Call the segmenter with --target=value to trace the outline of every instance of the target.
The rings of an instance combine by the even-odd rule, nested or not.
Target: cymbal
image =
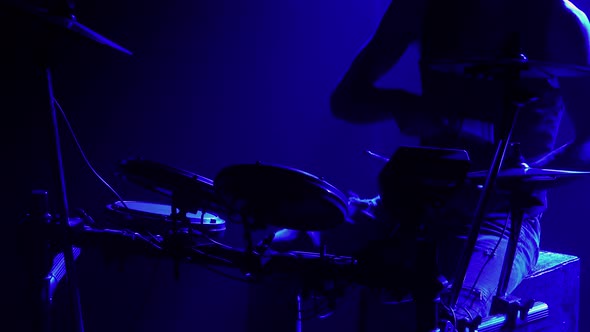
[[[138,158],[120,161],[119,168],[122,171],[118,174],[124,179],[160,194],[170,197],[177,206],[175,207],[186,209],[190,212],[196,212],[200,210],[207,210],[212,209],[216,212],[220,212],[221,208],[218,204],[218,200],[215,194],[212,180],[185,170],[177,168],[155,161]]]
[[[590,66],[585,66],[570,64],[553,63],[544,61],[530,60],[525,57],[521,58],[487,59],[444,60],[438,60],[424,61],[423,65],[433,70],[438,71],[457,74],[476,78],[480,77],[487,78],[493,78],[511,73],[518,73],[521,78],[543,78],[566,77],[575,77],[590,76]]]
[[[15,2],[10,0],[2,4],[22,14],[32,16],[46,23],[66,29],[66,30],[83,37],[104,45],[128,55],[132,55],[131,51],[99,34],[88,27],[82,24],[72,15],[68,16],[52,15],[47,8],[38,7]]]
[[[590,176],[590,172],[569,170],[549,169],[533,168],[523,163],[522,167],[517,167],[500,170],[496,179],[500,187],[530,186],[536,189],[546,189],[565,184],[571,181],[579,179],[585,176]],[[477,184],[483,184],[487,177],[488,171],[469,172],[466,178]]]
[[[348,211],[347,197],[339,190],[319,177],[295,168],[279,165],[258,163],[251,164],[241,164],[228,166],[221,170],[214,179],[214,187],[217,194],[228,209],[241,216],[255,228],[263,228],[269,225],[298,230],[313,231],[319,231],[331,228],[345,222]]]

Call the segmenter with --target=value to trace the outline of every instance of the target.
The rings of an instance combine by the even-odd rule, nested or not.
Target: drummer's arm
[[[284,228],[275,232],[270,247],[272,250],[280,252],[297,251],[314,251],[319,250],[322,242],[321,236],[329,252],[338,255],[353,255],[357,254],[362,250],[373,240],[383,235],[382,228],[382,223],[378,220],[381,197],[378,195],[371,198],[360,198],[356,196],[349,197],[348,204],[348,209],[346,220],[343,224],[327,230],[322,233],[315,231],[309,231],[289,229]]]
[[[381,200],[380,194],[376,196],[371,198],[361,198],[354,196],[349,197],[348,202],[348,212],[347,223],[362,223],[367,220],[373,220],[377,219],[377,210],[380,206]]]
[[[590,75],[580,75],[573,77],[560,77],[559,82],[567,114],[570,118],[575,135],[572,145],[571,151],[575,151],[576,156],[564,156],[569,159],[574,158],[579,160],[571,160],[579,164],[581,163],[590,168],[590,104],[588,104],[588,94],[590,91]],[[564,2],[570,11],[571,15],[575,17],[576,26],[571,29],[572,33],[569,37],[568,48],[560,51],[573,56],[575,63],[583,65],[587,67],[590,66],[590,22],[586,14],[567,1]]]
[[[572,167],[581,170],[590,171],[590,98],[587,96],[590,91],[590,77],[578,78],[572,78],[562,79],[560,84],[562,89],[566,111],[569,117],[575,136],[572,141],[563,147],[558,155],[552,163],[544,166],[550,168],[555,168]]]
[[[420,35],[423,1],[417,0],[393,0],[383,17],[377,29],[371,38],[360,51],[331,95],[330,105],[333,115],[340,119],[354,123],[370,123],[385,120],[394,119],[394,110],[400,110],[407,114],[409,110],[415,109],[420,102],[420,97],[410,92],[399,89],[379,89],[374,84],[396,64],[410,45],[418,40]]]

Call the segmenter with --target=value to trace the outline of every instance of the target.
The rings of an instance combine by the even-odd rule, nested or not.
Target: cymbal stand
[[[9,1],[8,5],[19,14],[23,14],[47,25],[47,27],[43,32],[39,53],[39,65],[43,69],[47,83],[47,87],[50,115],[49,119],[51,126],[52,134],[49,141],[54,152],[52,156],[55,176],[58,182],[57,188],[59,200],[56,213],[57,234],[60,238],[57,249],[63,252],[65,267],[65,275],[68,286],[68,291],[73,308],[73,319],[74,329],[79,332],[84,332],[84,326],[77,277],[74,264],[75,260],[72,245],[68,198],[66,189],[62,150],[55,101],[52,70],[51,69],[53,44],[61,34],[57,29],[79,34],[85,37],[129,54],[129,51],[109,41],[78,22],[73,14],[74,2],[69,0],[64,3],[58,4],[53,4],[45,11],[39,8],[26,6],[14,1]]]
[[[65,275],[68,286],[67,289],[73,309],[72,313],[75,331],[84,332],[84,325],[79,292],[71,235],[68,197],[66,187],[62,148],[56,108],[56,101],[54,93],[53,78],[51,67],[53,49],[51,43],[55,42],[58,32],[54,26],[49,26],[45,32],[47,37],[43,42],[41,46],[41,56],[39,63],[45,73],[45,77],[47,85],[50,118],[52,134],[49,141],[53,150],[52,159],[54,173],[57,180],[58,202],[56,211],[57,235],[60,237],[57,250],[63,251],[65,267]],[[73,16],[71,12],[73,4],[68,2],[68,8],[50,8],[50,11],[54,11],[60,14]]]
[[[51,328],[51,279],[50,275],[53,263],[55,241],[52,237],[53,217],[50,213],[47,192],[43,190],[33,190],[30,207],[26,217],[18,224],[17,233],[17,256],[20,264],[18,270],[26,285],[26,289],[22,290],[21,296],[25,299],[28,317],[32,317],[31,324],[32,331],[39,332],[49,332]]]
[[[521,311],[521,317],[525,317],[528,312],[532,307],[535,301],[528,301],[524,304],[518,299],[507,294],[512,269],[517,249],[519,237],[524,219],[526,209],[531,207],[534,203],[526,200],[532,190],[517,187],[512,190],[511,197],[510,233],[497,288],[497,292],[493,299],[490,315],[506,314],[506,327],[515,327],[517,315]]]
[[[296,307],[297,313],[295,329],[295,332],[302,332],[303,318],[302,309],[303,311],[302,304],[302,295],[301,291],[299,291],[296,296],[297,305]]]
[[[395,237],[391,238],[392,242],[415,253],[398,263],[402,270],[409,269],[405,272],[411,276],[400,279],[412,296],[415,304],[417,332],[440,332],[439,312],[441,301],[441,292],[447,284],[445,277],[439,272],[438,257],[438,240],[441,231],[440,216],[448,197],[459,188],[464,181],[469,165],[469,159],[465,150],[424,147],[400,147],[390,159],[379,175],[380,193],[384,208],[394,222],[400,222]],[[393,287],[399,287],[393,279]]]
[[[243,266],[241,266],[242,271],[247,278],[252,280],[257,278],[260,271],[261,266],[260,255],[257,251],[257,249],[253,241],[253,233],[255,229],[257,229],[256,221],[252,221],[247,213],[243,213],[240,218],[242,222],[243,228],[243,237],[246,245],[245,249],[244,256],[245,261]]]
[[[506,314],[506,319],[505,326],[511,328],[516,327],[516,320],[518,312],[522,312],[521,317],[527,316],[528,310],[532,308],[534,301],[530,300],[522,304],[518,298],[510,296],[507,293],[513,265],[518,245],[518,242],[524,220],[526,210],[538,204],[531,196],[535,188],[535,183],[516,182],[510,184],[509,190],[510,194],[510,232],[506,251],[504,256],[502,268],[497,287],[496,294],[493,299],[490,314],[494,315],[501,314]],[[519,144],[516,143],[511,145],[512,149],[509,161],[511,168],[521,168],[528,167],[519,149]]]
[[[416,243],[416,277],[415,284],[412,288],[412,294],[416,307],[416,332],[440,332],[439,319],[440,292],[443,290],[445,283],[444,279],[438,270],[436,241],[424,231],[419,231],[415,239]]]
[[[78,286],[77,275],[75,269],[72,242],[70,238],[71,232],[69,222],[69,207],[65,180],[65,176],[59,129],[55,104],[52,72],[49,65],[46,60],[44,64],[47,83],[52,131],[51,143],[54,149],[53,160],[59,183],[58,188],[59,200],[56,214],[58,227],[60,231],[58,233],[61,238],[59,242],[63,250],[66,272],[66,276],[68,283],[68,291],[73,307],[73,316],[76,331],[80,332],[84,332],[84,326]]]
[[[441,303],[441,292],[447,283],[444,277],[439,271],[437,238],[435,228],[433,224],[433,218],[437,213],[437,199],[430,199],[427,195],[418,198],[424,204],[418,204],[413,215],[406,215],[398,232],[400,237],[407,240],[408,250],[415,251],[415,256],[410,259],[412,267],[405,273],[411,273],[411,277],[407,281],[407,286],[415,304],[415,332],[440,332],[439,307]],[[414,189],[425,192],[432,192],[437,189],[428,186],[418,187]]]
[[[517,119],[520,111],[532,99],[522,101],[523,97],[518,95],[519,89],[518,83],[521,77],[521,73],[527,60],[523,53],[518,56],[522,61],[522,68],[514,64],[515,68],[509,68],[503,76],[505,84],[504,97],[505,101],[504,110],[501,115],[499,125],[496,126],[496,133],[497,141],[496,150],[484,184],[483,189],[478,201],[473,222],[467,241],[465,250],[460,260],[457,274],[453,282],[450,301],[450,306],[456,306],[464,281],[481,227],[488,203],[494,188],[497,177],[501,168],[509,146]],[[519,227],[518,223],[515,227]]]
[[[180,255],[184,255],[187,246],[192,246],[192,239],[190,235],[191,229],[188,213],[197,206],[203,206],[203,201],[199,196],[199,199],[194,199],[192,195],[183,188],[175,188],[172,192],[171,209],[170,214],[172,225],[172,234],[169,234],[170,248],[172,251],[174,266],[174,276],[177,281],[180,277]],[[189,234],[183,234],[185,227]],[[201,213],[205,213],[204,209]]]
[[[178,198],[180,196],[177,192],[173,192],[172,199],[170,216],[172,219],[171,221],[173,226],[172,228],[171,241],[170,245],[171,245],[172,252],[174,265],[173,266],[175,279],[179,281],[180,275],[180,260],[179,255],[183,253],[183,249],[184,241],[183,236],[180,231],[182,226],[187,222],[186,211],[182,208],[182,204],[179,203]]]

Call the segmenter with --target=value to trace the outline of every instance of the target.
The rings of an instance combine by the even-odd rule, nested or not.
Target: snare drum
[[[121,228],[127,228],[140,233],[148,232],[157,235],[164,235],[173,232],[174,228],[174,223],[180,221],[174,221],[172,216],[172,206],[158,203],[138,201],[118,201],[114,203],[107,205],[107,210],[113,219],[112,221]],[[178,231],[186,232],[203,233],[210,237],[217,237],[222,236],[226,228],[225,221],[215,214],[207,212],[198,211],[195,213],[186,213],[186,220],[181,222]]]

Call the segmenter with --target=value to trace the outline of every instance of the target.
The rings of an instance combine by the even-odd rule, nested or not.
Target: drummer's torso
[[[531,60],[582,65],[589,65],[588,43],[590,28],[586,16],[570,2],[561,0],[448,0],[444,1],[427,0],[422,35],[422,53],[425,58],[444,59],[495,58],[504,58],[512,56],[520,50]]]
[[[426,1],[422,36],[420,44],[421,51],[423,94],[442,99],[454,99],[453,93],[460,93],[463,98],[462,106],[466,109],[477,108],[480,114],[494,114],[503,104],[502,95],[505,90],[504,82],[497,80],[468,79],[454,75],[445,75],[428,69],[427,64],[433,61],[453,61],[466,63],[470,61],[486,61],[491,64],[495,60],[504,60],[524,57],[532,61],[560,65],[570,65],[585,66],[590,65],[590,25],[586,16],[569,1],[559,0],[423,0]],[[541,94],[558,86],[557,80],[551,80],[541,78],[523,82],[532,93]]]
[[[427,111],[447,119],[451,125],[450,132],[446,131],[439,135],[422,137],[422,145],[458,148],[468,150],[474,168],[478,170],[484,169],[488,166],[493,156],[498,138],[497,125],[503,116],[515,111],[514,104],[508,103],[511,99],[507,95],[501,82],[451,77],[433,76],[429,78],[433,88],[429,95]],[[527,162],[535,161],[555,148],[561,121],[565,108],[559,89],[551,80],[535,79],[524,79],[521,83],[523,90],[533,98],[519,110],[512,134],[512,141],[520,143],[521,151]]]
[[[433,0],[427,7],[421,49],[422,59],[463,60],[488,60],[508,58],[514,55],[514,51],[521,51],[530,60],[564,64],[585,65],[588,59],[588,26],[584,24],[584,17],[566,2],[559,0],[536,1],[526,0],[515,1],[499,0],[451,0],[443,1]],[[427,97],[429,111],[452,118],[466,118],[484,122],[492,122],[498,119],[498,115],[506,110],[506,86],[504,81],[497,79],[484,79],[430,70],[423,68],[422,77],[423,95]],[[553,146],[563,107],[559,93],[559,82],[554,78],[523,78],[518,82],[524,91],[539,100],[530,106],[526,114],[517,125],[516,136],[524,145],[525,152],[531,159],[548,152]],[[491,152],[482,155],[482,160],[493,152],[493,144],[481,141]],[[434,143],[442,141],[438,138],[431,138],[426,142]],[[484,151],[479,146],[473,150]],[[457,141],[457,146],[466,143]],[[483,138],[489,140],[491,135]]]

